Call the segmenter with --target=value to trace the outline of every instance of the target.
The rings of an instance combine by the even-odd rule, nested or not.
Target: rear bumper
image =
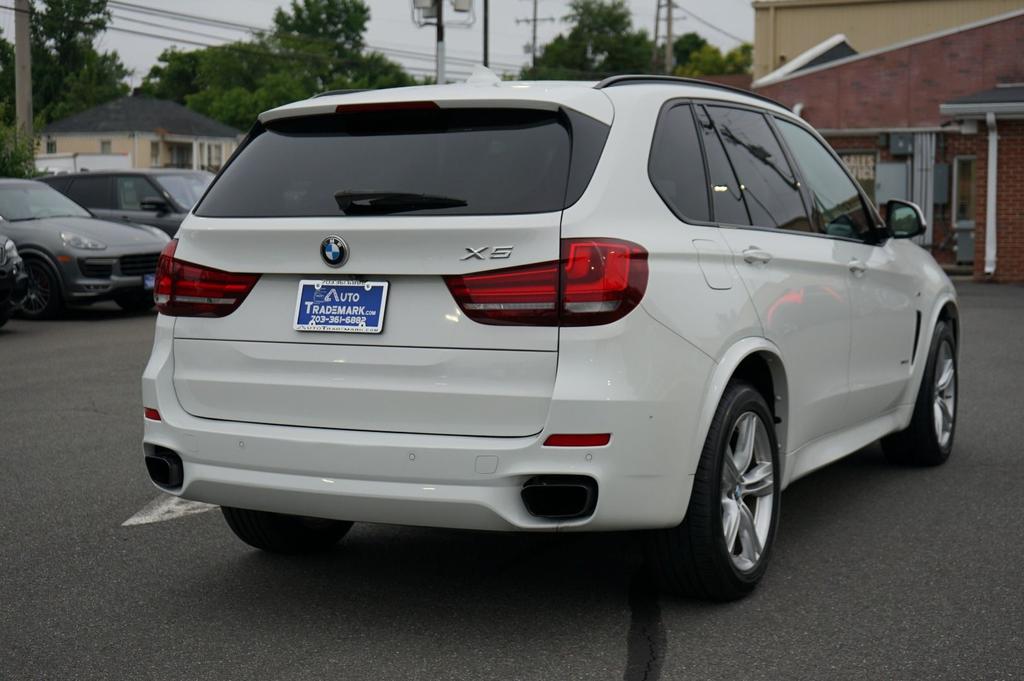
[[[144,404],[160,411],[161,421],[145,421],[144,449],[151,454],[157,446],[171,449],[183,459],[184,482],[176,494],[199,501],[282,513],[358,521],[488,530],[615,530],[666,527],[679,523],[685,513],[700,447],[696,430],[702,395],[713,365],[707,357],[638,310],[619,323],[603,327],[563,330],[555,389],[543,433],[528,437],[492,437],[427,435],[256,424],[194,417],[181,408],[173,386],[173,320],[159,315],[154,350],[143,378]],[[520,497],[523,482],[536,475],[581,475],[593,477],[598,486],[597,506],[591,516],[569,520],[548,520],[529,515]],[[594,448],[553,448],[541,446],[546,435],[557,432],[612,432],[610,444]],[[658,363],[658,358],[671,358],[671,368]]]

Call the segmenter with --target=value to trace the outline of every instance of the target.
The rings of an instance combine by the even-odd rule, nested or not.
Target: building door
[[[974,156],[957,156],[954,161],[954,170],[953,185],[954,227],[956,234],[956,259],[958,264],[973,264],[975,253],[975,241],[974,237],[976,200],[975,161]]]

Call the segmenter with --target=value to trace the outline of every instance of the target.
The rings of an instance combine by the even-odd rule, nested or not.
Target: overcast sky
[[[131,81],[136,85],[148,71],[162,50],[176,44],[181,50],[198,49],[192,42],[215,44],[246,37],[244,33],[186,21],[174,22],[158,17],[115,7],[112,26],[122,31],[109,31],[98,40],[100,49],[117,51],[128,68],[134,72]],[[434,28],[416,28],[410,17],[411,0],[367,0],[372,12],[366,40],[372,48],[380,49],[418,76],[433,72]],[[749,0],[676,0],[675,33],[696,31],[723,49],[734,47],[739,39],[752,40],[753,12]],[[491,66],[499,71],[515,72],[530,59],[524,48],[530,41],[530,24],[515,22],[532,14],[532,0],[491,0]],[[275,8],[288,2],[273,0],[130,0],[131,4],[164,9],[255,26],[269,26]],[[460,29],[453,25],[463,17],[449,10],[445,13],[450,27],[446,34],[449,78],[465,77],[482,55],[482,0],[473,0],[477,12],[475,25]],[[568,0],[538,0],[538,17],[554,17],[558,21],[538,23],[538,44],[543,44],[568,27],[560,20],[567,12]],[[629,0],[635,25],[653,31],[656,0]],[[0,25],[7,40],[13,40],[13,11],[0,8]],[[124,32],[133,31],[174,37],[178,42]],[[714,25],[718,30],[700,22],[696,17]]]

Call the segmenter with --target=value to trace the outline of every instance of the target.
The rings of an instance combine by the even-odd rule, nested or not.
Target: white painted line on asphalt
[[[218,508],[218,506],[200,502],[187,500],[168,494],[161,494],[149,503],[134,515],[122,523],[122,527],[167,521],[186,516],[207,512]]]

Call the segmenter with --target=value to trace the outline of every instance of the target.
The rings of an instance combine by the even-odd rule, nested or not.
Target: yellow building
[[[240,131],[191,110],[174,102],[141,96],[130,96],[114,100],[50,124],[43,129],[36,158],[37,166],[46,166],[48,161],[81,154],[94,158],[101,154],[108,161],[118,156],[126,157],[116,167],[149,168],[185,168],[218,170],[236,147],[241,137]]]
[[[861,53],[1001,14],[1024,8],[1024,0],[754,0],[755,22],[753,73],[755,79],[762,77],[815,45],[836,34],[843,34],[851,47]]]

